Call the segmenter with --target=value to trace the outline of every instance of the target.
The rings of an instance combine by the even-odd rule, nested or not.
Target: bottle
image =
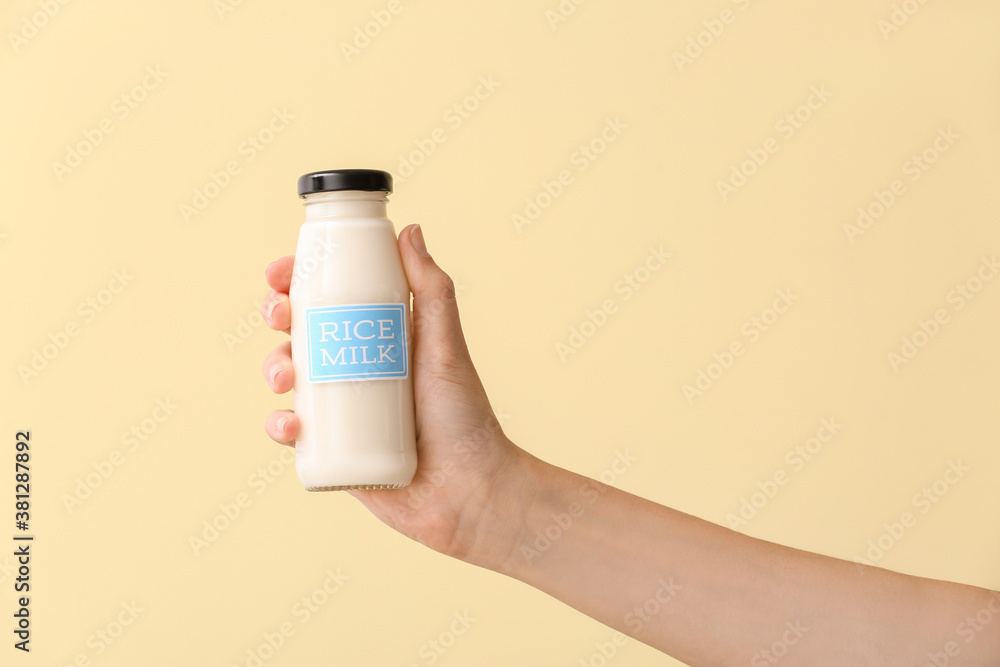
[[[392,189],[392,175],[378,170],[350,169],[308,173],[298,179],[298,192],[307,212],[299,234],[290,289],[292,359],[294,370],[294,407],[302,425],[296,441],[296,468],[301,483],[310,491],[401,488],[408,485],[417,469],[412,378],[412,329],[409,288],[399,254],[395,231],[386,214],[387,198]]]

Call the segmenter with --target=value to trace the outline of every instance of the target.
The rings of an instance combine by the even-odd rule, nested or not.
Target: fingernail
[[[430,256],[426,246],[420,225],[418,223],[411,231],[410,237],[411,243],[416,251],[421,255],[426,257]]]
[[[278,420],[277,425],[277,430],[279,434],[284,433],[285,427],[290,418],[287,417],[283,417]]]
[[[268,303],[265,315],[266,319],[270,322],[271,320],[273,311],[277,304],[277,300],[272,300]]]
[[[272,387],[276,386],[275,384],[277,375],[284,369],[280,364],[273,366],[270,372],[270,378]]]

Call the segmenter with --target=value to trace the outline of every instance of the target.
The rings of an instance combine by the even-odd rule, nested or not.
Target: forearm
[[[959,654],[949,656],[949,665],[1000,665],[1000,595],[978,588],[912,577],[789,548],[749,537],[530,458],[521,474],[524,512],[511,521],[521,528],[512,532],[510,524],[496,530],[506,544],[489,552],[507,554],[501,559],[478,563],[528,583],[598,620],[692,665],[773,664],[766,651],[786,665],[923,665],[931,655],[955,645]],[[959,625],[985,608],[997,619],[976,632],[970,641]]]

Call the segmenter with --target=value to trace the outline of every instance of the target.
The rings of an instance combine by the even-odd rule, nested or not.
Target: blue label
[[[360,304],[306,309],[306,315],[309,382],[315,382],[404,378],[408,375],[405,317],[405,304]]]

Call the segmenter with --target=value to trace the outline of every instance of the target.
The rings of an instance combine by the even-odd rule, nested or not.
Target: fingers
[[[294,371],[291,358],[291,343],[287,341],[270,352],[265,359],[262,368],[265,379],[272,390],[276,393],[283,394],[292,389],[294,384]]]
[[[265,278],[269,286],[273,289],[279,292],[288,293],[292,275],[294,262],[294,256],[285,256],[273,262],[266,267],[265,272]]]
[[[269,264],[265,270],[265,279],[272,289],[267,295],[261,305],[261,312],[268,326],[275,330],[288,332],[290,325],[290,306],[287,295],[291,281],[294,262],[294,256],[286,256]],[[294,384],[294,371],[291,360],[291,342],[285,342],[270,352],[265,359],[262,369],[265,379],[274,393],[285,393],[292,389]],[[292,410],[276,410],[269,415],[265,423],[265,431],[272,439],[280,444],[293,446],[300,429],[300,421]]]
[[[462,365],[471,363],[460,322],[453,281],[435,262],[428,252],[418,224],[402,229],[399,238],[400,253],[407,279],[414,296],[413,305],[413,317],[417,341],[430,341],[440,361],[450,365]]]
[[[265,423],[265,430],[269,437],[280,444],[293,446],[300,429],[300,421],[293,411],[289,410],[276,410],[269,415]]]
[[[294,256],[287,256],[274,261],[265,268],[265,279],[272,289],[266,296],[261,305],[261,312],[269,328],[279,331],[289,332],[290,324],[290,307],[288,299],[288,295],[294,264]]]
[[[261,305],[260,309],[266,323],[271,329],[288,333],[290,332],[290,314],[291,310],[288,295],[285,293],[272,289],[266,296]]]

